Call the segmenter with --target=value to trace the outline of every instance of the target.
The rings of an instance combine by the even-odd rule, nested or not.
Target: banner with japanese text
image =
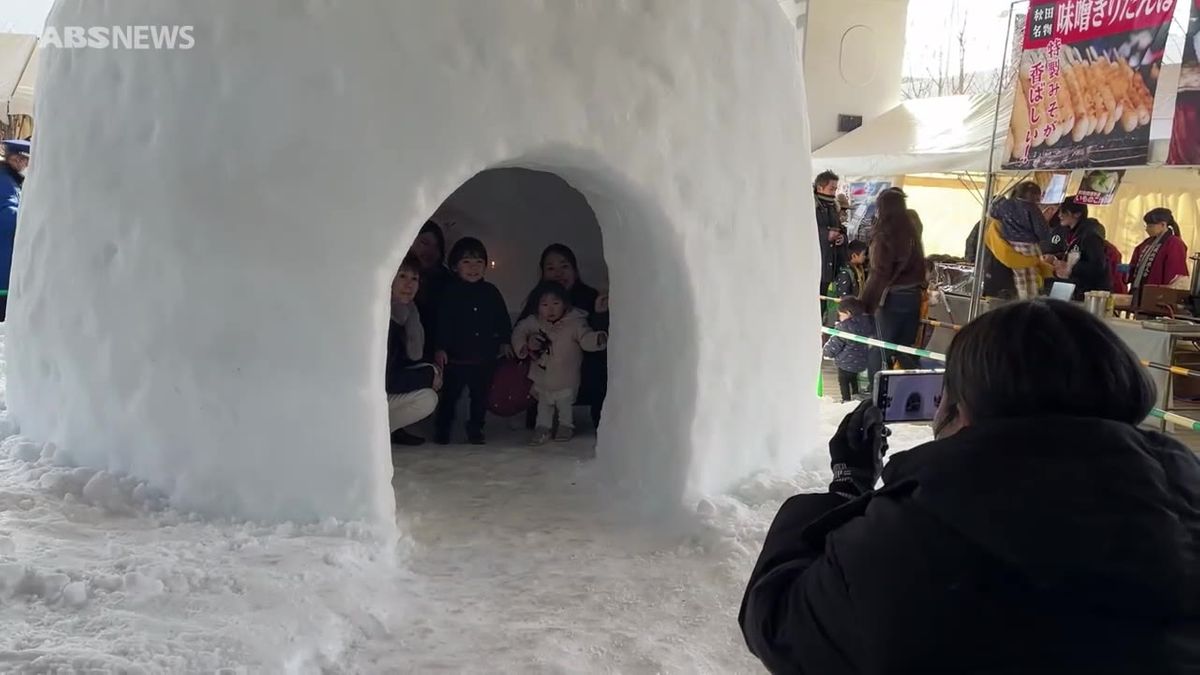
[[[1200,0],[1192,0],[1193,4],[1187,28],[1170,148],[1168,156],[1168,163],[1178,165],[1200,165]]]
[[[1110,205],[1114,200],[1116,193],[1125,174],[1125,170],[1093,170],[1085,172],[1075,198],[1076,203],[1091,205]]]
[[[1069,183],[1072,176],[1072,172],[1051,172],[1035,174],[1035,181],[1043,186],[1042,197],[1039,204],[1046,205],[1057,205],[1062,203],[1066,196]]]
[[[1133,166],[1146,164],[1149,154],[1151,117],[1164,52],[1176,0],[1031,0],[1014,96],[1005,169],[1047,169]]]
[[[850,235],[853,239],[865,223],[869,224],[874,220],[876,207],[876,200],[881,192],[893,186],[892,180],[871,180],[867,181],[856,181],[849,184],[848,196],[851,206],[851,213],[847,226]]]

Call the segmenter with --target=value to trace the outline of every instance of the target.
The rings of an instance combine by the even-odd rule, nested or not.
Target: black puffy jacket
[[[472,283],[456,279],[447,285],[442,292],[437,314],[437,328],[434,335],[436,349],[446,351],[451,363],[470,364],[490,363],[497,359],[500,346],[508,343],[511,336],[511,322],[503,296],[493,284],[484,280]]]
[[[1045,417],[979,425],[894,457],[884,471],[885,488],[851,502],[830,494],[796,495],[779,510],[745,594],[740,620],[748,646],[773,672],[830,675],[845,673],[1200,673],[1200,462],[1188,449],[1164,435],[1105,420]]]
[[[407,354],[405,328],[394,321],[390,321],[387,342],[385,381],[385,388],[388,395],[404,394],[419,390],[432,388],[436,372],[431,364],[413,359]]]
[[[1075,293],[1076,299],[1082,299],[1087,291],[1112,291],[1112,285],[1105,241],[1100,232],[1100,223],[1094,219],[1089,218],[1082,221],[1069,236],[1067,254],[1078,253],[1080,257],[1070,272],[1069,282],[1076,284]]]

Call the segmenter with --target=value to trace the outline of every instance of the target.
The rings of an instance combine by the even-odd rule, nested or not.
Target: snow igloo
[[[818,361],[817,268],[802,72],[794,32],[774,0],[448,0],[363,3],[346,0],[58,0],[48,22],[54,26],[192,25],[192,49],[46,49],[36,108],[38,134],[17,237],[8,332],[10,414],[25,436],[56,444],[61,460],[143,478],[180,508],[210,515],[267,520],[336,518],[390,525],[395,509],[383,379],[390,280],[422,223],[462,184],[482,171],[516,167],[555,174],[587,198],[602,232],[614,315],[609,354],[609,394],[597,447],[598,472],[630,493],[668,502],[720,490],[755,470],[792,465],[812,442]]]

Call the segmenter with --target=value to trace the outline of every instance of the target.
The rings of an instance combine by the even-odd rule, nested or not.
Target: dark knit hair
[[[1088,204],[1080,203],[1076,200],[1076,196],[1069,196],[1064,200],[1059,208],[1060,212],[1071,214],[1079,217],[1080,221],[1087,219],[1089,215]]]
[[[542,299],[548,295],[553,296],[559,299],[563,302],[564,308],[569,309],[573,306],[568,292],[561,284],[551,281],[545,281],[538,284],[533,290],[530,296],[534,310],[540,305]]]
[[[439,251],[438,260],[439,264],[445,260],[446,256],[446,245],[444,233],[439,225],[435,222],[431,220],[427,220],[420,230],[418,236],[428,233],[433,234],[437,242]]]
[[[814,188],[820,188],[825,186],[832,182],[835,182],[840,180],[839,176],[830,170],[825,170],[818,174],[814,182]]]
[[[575,286],[568,292],[568,296],[590,288],[582,279],[576,256],[571,248],[561,243],[555,243],[546,247],[540,256],[538,270],[538,283],[527,296],[520,317],[522,318],[537,314],[537,306],[540,300],[539,289],[543,282],[544,268],[546,260],[550,255],[555,254],[562,255],[575,270]],[[568,303],[573,306],[574,302]]]
[[[852,255],[860,253],[866,253],[869,251],[869,247],[866,242],[859,240],[854,240],[849,243],[847,249],[849,254]]]
[[[1014,191],[1014,196],[1020,200],[1030,202],[1039,202],[1043,193],[1042,189],[1035,181],[1023,181],[1017,185]]]
[[[1144,215],[1144,222],[1147,224],[1156,224],[1161,223],[1166,224],[1175,236],[1181,236],[1181,232],[1178,224],[1174,218],[1173,213],[1170,209],[1160,207],[1151,210]]]
[[[557,254],[563,257],[571,266],[575,271],[576,284],[582,282],[579,271],[576,255],[570,247],[560,243],[555,243],[546,247],[543,251],[539,259],[538,278],[541,279],[546,261],[550,255]]]
[[[455,242],[451,249],[448,263],[451,268],[455,267],[461,260],[467,257],[474,257],[481,258],[486,264],[489,260],[487,250],[483,243],[479,239],[472,237],[465,237]]]
[[[853,316],[861,315],[866,313],[866,307],[862,300],[854,296],[844,296],[839,300],[838,309],[839,312],[845,312]]]
[[[421,273],[421,264],[419,259],[413,254],[407,254],[403,259],[397,271],[408,271],[415,274],[419,277]]]
[[[972,422],[1005,419],[1052,416],[1098,418],[1136,425],[1145,420],[1156,399],[1155,386],[1134,354],[1103,321],[1071,303],[1054,300],[1032,300],[1007,304],[983,314],[960,331],[949,346],[944,382],[946,402],[966,408]]]
[[[908,213],[906,200],[901,191],[883,191],[877,198],[877,219],[875,236],[887,236],[893,238],[917,238],[915,226]]]

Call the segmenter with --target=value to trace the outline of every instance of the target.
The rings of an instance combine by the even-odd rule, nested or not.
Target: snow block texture
[[[59,0],[49,19],[52,25],[194,25],[193,50],[45,49],[37,107],[37,146],[19,225],[12,300],[9,404],[23,434],[56,445],[61,460],[146,480],[181,509],[256,519],[350,519],[392,523],[394,506],[383,383],[389,280],[420,226],[456,188],[483,169],[516,166],[555,173],[584,194],[598,217],[611,274],[610,392],[597,452],[606,470],[635,492],[668,501],[721,489],[756,468],[790,463],[816,420],[817,268],[803,84],[794,32],[773,0],[549,0],[354,2],[346,0],[127,0],[105,3]]]

